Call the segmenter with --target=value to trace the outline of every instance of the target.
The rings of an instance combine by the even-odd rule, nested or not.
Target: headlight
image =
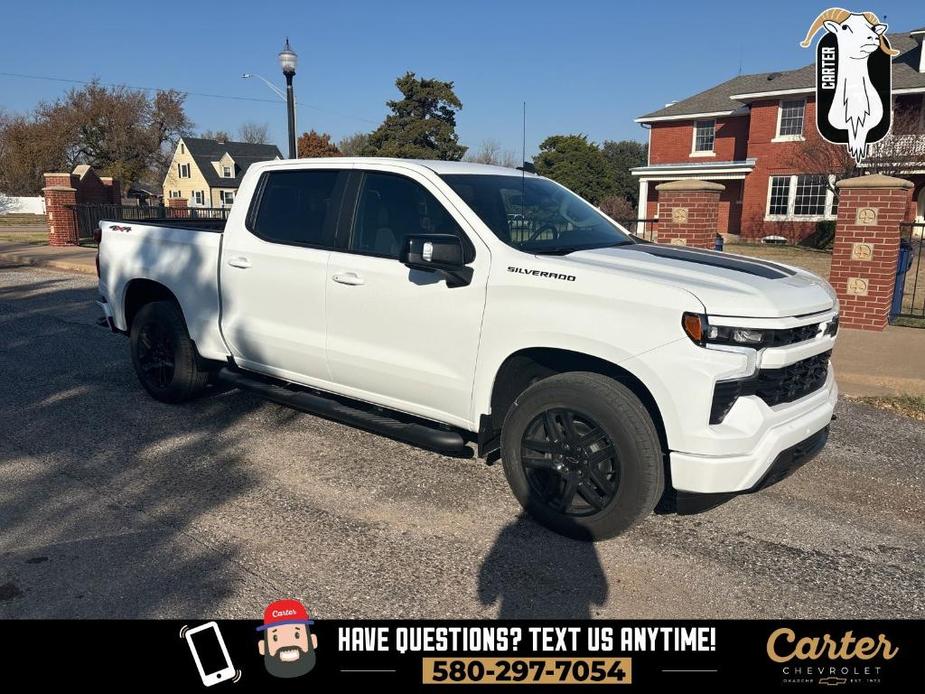
[[[758,348],[765,344],[770,331],[760,329],[710,325],[705,314],[684,313],[682,319],[682,327],[691,340],[702,347],[708,344],[733,345]]]
[[[717,345],[755,348],[782,347],[809,341],[819,337],[834,337],[837,333],[839,325],[839,317],[837,313],[827,322],[814,322],[790,328],[754,328],[710,325],[706,315],[694,313],[684,313],[682,317],[682,327],[691,340],[700,346]]]

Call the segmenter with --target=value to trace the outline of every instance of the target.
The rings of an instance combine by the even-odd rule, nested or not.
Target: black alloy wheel
[[[527,426],[521,441],[521,463],[533,493],[552,510],[570,517],[582,517],[596,514],[610,505],[619,488],[621,479],[621,467],[616,448],[604,430],[589,415],[567,408],[551,408],[537,415]]]
[[[175,346],[170,334],[163,325],[157,322],[147,322],[142,328],[139,335],[138,358],[140,369],[143,377],[151,387],[158,389],[166,389],[171,383],[174,377],[175,365]]]

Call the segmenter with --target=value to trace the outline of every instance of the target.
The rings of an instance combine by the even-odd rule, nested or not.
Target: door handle
[[[345,273],[339,273],[332,276],[333,281],[342,284],[353,286],[359,286],[365,284],[365,280],[354,272],[347,272]]]
[[[248,258],[240,256],[236,257],[233,257],[228,260],[228,265],[234,267],[244,269],[250,268],[251,264]]]

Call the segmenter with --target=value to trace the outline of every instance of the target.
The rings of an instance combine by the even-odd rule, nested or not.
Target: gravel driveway
[[[625,536],[595,545],[575,542],[550,533],[521,516],[498,465],[443,457],[230,391],[183,406],[162,405],[146,396],[132,374],[126,340],[95,326],[94,283],[85,278],[27,268],[0,268],[0,617],[176,617],[257,618],[268,601],[290,595],[301,598],[318,617],[643,617],[666,618],[769,617],[925,617],[925,519],[925,424],[855,404],[840,403],[829,444],[821,456],[777,486],[694,517],[653,516]]]

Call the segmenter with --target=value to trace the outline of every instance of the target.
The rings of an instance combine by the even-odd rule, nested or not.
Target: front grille
[[[778,369],[760,369],[754,381],[753,393],[772,406],[797,400],[819,389],[826,383],[831,350]]]
[[[788,329],[781,329],[769,331],[765,342],[762,346],[769,347],[778,347],[785,346],[813,339],[819,332],[819,323],[811,324]]]
[[[740,396],[756,395],[770,406],[795,401],[823,387],[826,381],[831,350],[786,366],[775,369],[761,369],[751,378],[717,382],[714,391],[709,424],[720,424],[726,415]]]

